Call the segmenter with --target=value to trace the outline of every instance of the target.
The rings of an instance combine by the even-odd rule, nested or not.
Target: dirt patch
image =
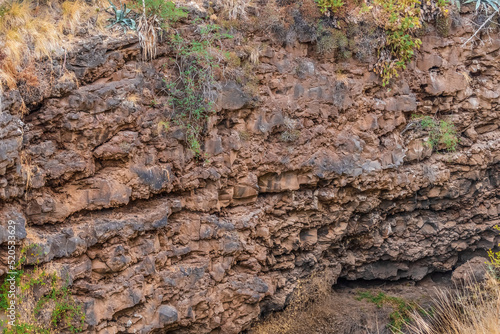
[[[369,281],[360,280],[356,281],[341,280],[331,289],[325,289],[324,284],[320,279],[313,279],[298,288],[288,307],[282,312],[272,314],[264,317],[263,321],[257,324],[249,333],[258,334],[311,334],[315,333],[356,334],[388,334],[396,331],[395,326],[406,320],[405,310],[411,311],[419,305],[425,308],[429,306],[432,298],[440,288],[451,287],[450,274],[432,274],[418,282],[404,280],[393,282],[379,280]],[[304,303],[296,306],[297,301]]]

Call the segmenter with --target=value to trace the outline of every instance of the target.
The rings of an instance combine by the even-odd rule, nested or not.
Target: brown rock
[[[486,277],[488,268],[487,263],[490,261],[486,258],[482,257],[474,257],[454,270],[452,276],[452,280],[455,284],[459,285],[466,284],[473,284],[477,282],[482,282]]]

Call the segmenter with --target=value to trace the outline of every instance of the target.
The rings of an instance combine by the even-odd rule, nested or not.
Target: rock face
[[[452,280],[458,287],[464,284],[471,284],[484,281],[487,276],[488,268],[487,264],[489,259],[477,256],[463,264],[453,271]]]
[[[471,49],[461,48],[461,37],[471,33],[457,30],[453,38],[437,38],[435,33],[428,33],[415,61],[388,91],[367,64],[353,60],[343,64],[319,58],[306,42],[265,49],[255,70],[260,92],[252,97],[233,81],[221,85],[218,113],[209,120],[204,145],[209,161],[198,162],[187,147],[182,129],[162,127],[167,115],[155,103],[168,50],[161,51],[153,63],[141,63],[138,42],[132,37],[90,39],[68,57],[67,66],[74,71],[80,85],[60,79],[35,102],[27,115],[21,117],[21,97],[17,91],[5,93],[0,118],[0,242],[5,242],[6,223],[10,218],[19,223],[18,237],[34,241],[44,250],[38,261],[59,264],[70,274],[74,295],[85,305],[87,333],[236,333],[249,327],[261,312],[281,308],[298,280],[317,269],[327,269],[334,279],[421,279],[430,272],[452,270],[463,253],[494,247],[497,241],[491,227],[500,223],[500,133],[499,40]],[[425,134],[411,129],[411,114],[433,115],[437,112],[457,125],[460,141],[456,153],[434,153],[425,142]],[[292,126],[296,135],[283,137]],[[0,262],[0,273],[6,272],[5,262]]]

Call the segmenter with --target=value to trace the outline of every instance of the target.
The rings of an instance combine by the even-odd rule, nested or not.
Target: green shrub
[[[198,36],[191,39],[185,39],[179,35],[174,35],[172,39],[176,54],[176,67],[178,71],[178,78],[170,82],[165,81],[166,91],[170,97],[169,104],[174,112],[173,122],[186,131],[186,139],[189,147],[196,157],[201,156],[201,136],[206,120],[214,110],[214,105],[216,96],[214,70],[219,67],[224,55],[219,46],[220,41],[225,38],[232,38],[232,36],[222,33],[219,26],[213,24],[199,25]],[[222,58],[216,58],[219,53]]]
[[[390,52],[390,58],[381,58],[375,67],[375,71],[383,78],[383,86],[387,85],[392,78],[399,76],[399,71],[405,69],[407,64],[413,56],[415,49],[419,48],[421,44],[421,40],[411,35],[414,31],[421,27],[420,16],[420,0],[374,0],[373,3],[379,10],[376,20],[386,29],[386,45]]]
[[[451,123],[443,120],[437,121],[430,116],[425,116],[413,115],[413,119],[419,121],[422,128],[428,132],[429,136],[428,143],[432,149],[437,150],[439,149],[441,145],[444,146],[447,151],[455,151],[459,142],[456,131],[455,126]]]
[[[22,268],[26,261],[27,256],[36,256],[42,250],[36,245],[31,245],[21,249],[20,259],[16,266],[15,284],[18,289],[22,292],[16,296],[16,318],[13,326],[9,326],[7,321],[0,321],[0,329],[3,325],[2,334],[48,334],[65,330],[75,333],[83,332],[85,315],[80,304],[74,299],[69,288],[69,279],[64,281],[54,272],[50,274],[35,264],[35,268],[26,270]],[[9,302],[8,293],[10,282],[6,278],[0,289],[0,309],[6,310]],[[49,312],[48,320],[42,315],[42,311]],[[38,293],[42,295],[37,297]]]
[[[134,0],[131,6],[131,8],[138,12],[143,12],[144,9],[147,17],[157,17],[161,22],[161,28],[167,30],[170,26],[170,24],[188,16],[188,14],[183,8],[177,7],[173,1],[155,0],[144,0],[144,8],[143,7],[143,0]]]
[[[317,0],[317,3],[320,10],[322,14],[326,13],[330,10],[334,13],[338,11],[344,4],[343,0]]]

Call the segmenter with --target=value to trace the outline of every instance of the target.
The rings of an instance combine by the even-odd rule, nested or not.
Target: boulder
[[[455,284],[459,285],[472,283],[484,281],[487,275],[487,265],[488,259],[479,256],[471,259],[454,270],[452,276],[452,280]]]

